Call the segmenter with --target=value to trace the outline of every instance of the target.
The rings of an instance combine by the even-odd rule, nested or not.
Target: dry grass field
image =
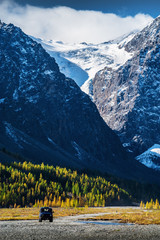
[[[55,218],[67,216],[73,216],[82,214],[107,213],[104,215],[92,218],[88,218],[87,220],[95,220],[95,221],[99,220],[103,221],[110,220],[118,220],[123,223],[132,223],[145,225],[150,224],[160,224],[160,210],[144,210],[139,208],[135,208],[127,207],[129,208],[117,207],[108,207],[104,208],[53,208]],[[39,212],[39,208],[12,208],[8,209],[4,208],[0,208],[0,221],[7,220],[34,220],[38,219]]]

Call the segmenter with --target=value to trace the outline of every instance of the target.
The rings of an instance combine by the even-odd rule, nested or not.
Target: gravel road
[[[85,215],[73,216],[54,219],[52,223],[45,221],[41,223],[35,220],[31,221],[0,221],[0,240],[62,240],[80,240],[84,239],[89,240],[122,240],[120,239],[127,240],[160,240],[160,226],[156,225],[109,225],[104,225],[99,222],[101,224],[89,223],[84,223],[78,219],[86,217],[96,216],[98,214],[87,214]]]

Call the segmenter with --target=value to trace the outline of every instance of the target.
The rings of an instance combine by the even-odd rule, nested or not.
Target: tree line
[[[132,196],[125,190],[119,187],[118,184],[113,184],[105,178],[100,176],[89,176],[85,173],[79,173],[76,171],[70,169],[62,168],[58,166],[54,167],[54,166],[45,165],[44,163],[40,164],[34,164],[30,162],[25,161],[25,162],[2,163],[0,163],[0,207],[18,207],[32,206],[39,207],[43,206],[62,207],[70,207],[87,206],[91,207],[96,206],[107,206],[116,203],[116,204],[124,202],[131,202]]]
[[[140,206],[141,208],[146,209],[151,209],[160,210],[160,206],[159,201],[157,198],[154,202],[153,199],[149,200],[151,201],[147,201],[145,204],[143,201],[141,201]]]

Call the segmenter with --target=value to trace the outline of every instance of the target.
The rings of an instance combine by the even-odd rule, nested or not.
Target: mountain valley
[[[0,80],[1,84],[0,95],[0,143],[1,149],[5,148],[11,152],[17,153],[37,163],[43,162],[77,169],[89,169],[118,176],[122,178],[134,179],[144,182],[158,183],[160,173],[136,160],[134,157],[141,154],[153,145],[159,142],[159,80],[158,76],[159,70],[158,58],[159,50],[159,41],[155,42],[155,38],[158,34],[159,19],[156,19],[150,26],[138,33],[132,33],[119,39],[109,42],[96,45],[84,43],[68,46],[60,42],[46,41],[29,37],[18,28],[11,24],[0,23],[0,57],[1,63],[0,70]],[[0,156],[5,160],[5,154],[1,151]],[[146,35],[150,37],[147,42]]]

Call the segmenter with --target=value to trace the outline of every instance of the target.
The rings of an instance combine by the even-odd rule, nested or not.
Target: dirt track
[[[80,215],[82,216],[66,217],[54,219],[53,223],[49,223],[48,221],[44,221],[40,224],[37,219],[37,221],[4,221],[0,222],[0,240],[52,240],[50,239],[57,240],[62,240],[60,239],[69,240],[80,240],[84,239],[89,240],[117,240],[121,239],[125,240],[160,240],[160,226],[154,225],[142,226],[144,225],[105,225],[90,223],[85,224],[77,220],[81,218],[87,217],[90,215]]]

